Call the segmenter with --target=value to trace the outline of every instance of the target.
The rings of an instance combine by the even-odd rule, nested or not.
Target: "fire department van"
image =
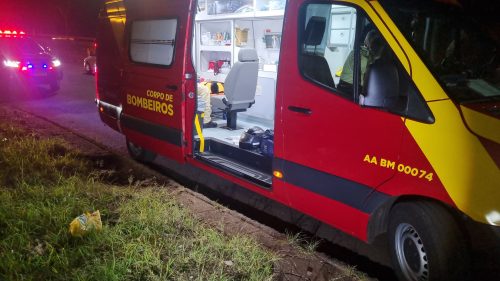
[[[321,237],[329,238],[324,229],[335,228],[369,244],[384,236],[396,275],[402,280],[456,280],[470,278],[471,253],[477,243],[487,241],[490,253],[500,253],[500,72],[499,43],[495,31],[475,23],[459,5],[446,3],[457,1],[363,0],[328,1],[320,0],[141,0],[105,1],[101,14],[97,46],[97,104],[102,121],[125,135],[131,157],[143,162],[156,161],[181,175],[297,224]],[[224,83],[224,94],[202,88],[201,80]],[[202,127],[210,113],[215,126]],[[480,239],[474,239],[475,229],[483,233]],[[273,208],[261,203],[263,199],[274,203]],[[305,218],[317,223],[302,223]]]

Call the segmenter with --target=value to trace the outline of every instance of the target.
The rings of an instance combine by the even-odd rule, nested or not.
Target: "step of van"
[[[201,153],[199,152],[195,154],[197,158],[214,166],[249,180],[267,188],[271,187],[272,181],[272,159],[254,151],[242,149],[236,146],[214,139],[205,139],[205,152]],[[196,150],[199,150],[199,142],[196,142]]]

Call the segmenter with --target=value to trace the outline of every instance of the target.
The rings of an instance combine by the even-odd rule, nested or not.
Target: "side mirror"
[[[393,112],[400,112],[405,110],[407,103],[407,99],[406,95],[401,95],[401,83],[405,82],[400,80],[398,68],[393,63],[382,60],[378,60],[369,66],[366,76],[364,92],[360,97],[360,105],[368,107],[371,107],[383,109]]]
[[[411,119],[430,124],[435,122],[434,117],[426,102],[422,97],[417,88],[407,73],[400,67],[396,66],[393,62],[389,62],[384,60],[377,60],[367,69],[364,90],[359,100],[361,106],[376,108],[394,113]]]

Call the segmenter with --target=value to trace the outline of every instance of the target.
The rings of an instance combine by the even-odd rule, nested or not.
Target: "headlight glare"
[[[4,66],[9,67],[15,68],[19,68],[20,64],[20,62],[19,61],[11,60],[4,60],[3,62]]]
[[[61,61],[58,59],[54,59],[52,62],[53,66],[56,67],[57,67],[61,66]]]

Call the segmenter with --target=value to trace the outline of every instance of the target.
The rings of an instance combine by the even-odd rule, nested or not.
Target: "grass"
[[[0,124],[0,237],[0,280],[268,280],[272,279],[273,265],[277,256],[265,250],[251,239],[239,236],[228,237],[200,222],[171,198],[166,188],[158,187],[145,188],[112,186],[102,183],[94,174],[89,165],[60,140],[46,140],[8,125]],[[102,213],[103,231],[80,238],[71,237],[67,229],[72,219],[84,212],[98,209]]]
[[[314,254],[321,241],[314,238],[309,237],[304,234],[300,232],[295,233],[287,232],[286,231],[286,235],[288,243],[295,246],[298,250],[300,250],[303,254],[308,255]]]

